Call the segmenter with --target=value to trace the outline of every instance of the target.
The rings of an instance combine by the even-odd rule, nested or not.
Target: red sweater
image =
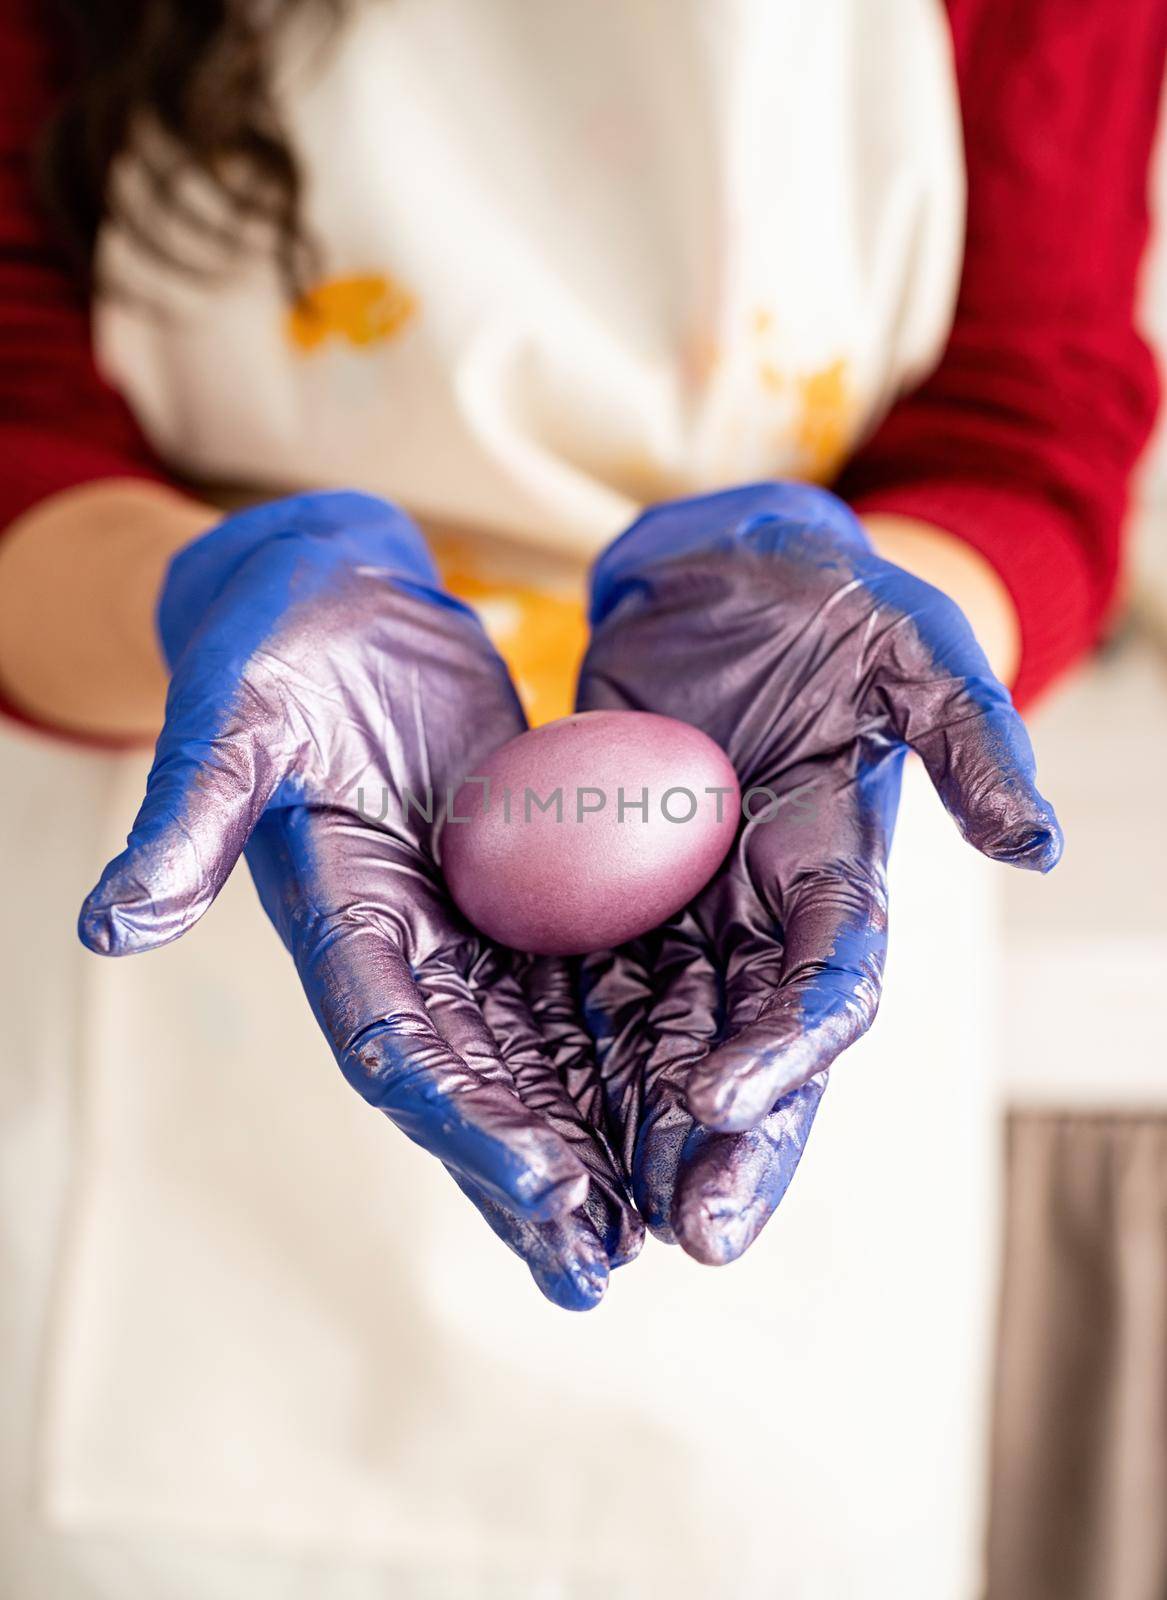
[[[940,364],[920,389],[900,401],[848,465],[837,487],[860,511],[900,512],[951,530],[979,550],[1003,576],[1020,616],[1023,655],[1014,693],[1023,704],[1097,640],[1115,591],[1129,477],[1155,417],[1157,386],[1153,360],[1134,328],[1135,282],[1148,231],[1146,183],[1167,46],[1166,0],[948,0],[964,129],[969,198],[965,260],[954,328]],[[28,154],[65,80],[43,0],[10,0],[0,21],[0,528],[44,495],[109,475],[164,477],[124,402],[98,377],[91,353],[89,317],[35,201]]]

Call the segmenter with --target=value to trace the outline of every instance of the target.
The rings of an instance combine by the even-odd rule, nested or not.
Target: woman
[[[669,1581],[679,1592],[940,1595],[972,1592],[991,1105],[975,1023],[949,1024],[977,947],[952,902],[980,903],[968,864],[944,866],[941,902],[919,899],[906,982],[929,1027],[874,1035],[868,1062],[827,1099],[820,1133],[772,1256],[748,1249],[787,1191],[835,1059],[873,1019],[886,947],[886,868],[904,750],[914,748],[962,833],[989,857],[1047,870],[1061,841],[1001,678],[1025,701],[1096,638],[1113,590],[1126,482],[1154,412],[1155,376],[1131,316],[1167,7],[1139,0],[1119,28],[1097,5],[900,0],[873,16],[858,5],[607,8],[403,0],[256,20],[234,7],[85,11],[71,67],[52,14],[27,4],[9,25],[4,283],[7,366],[0,676],[18,715],[96,741],[153,734],[167,668],[170,694],[143,809],[82,912],[82,940],[106,955],[158,948],[194,925],[242,853],[348,1080],[444,1167],[556,1303],[586,1310],[651,1231],[737,1276],[680,1288],[652,1251],[601,1331],[568,1331],[507,1296],[493,1264],[445,1247],[447,1203],[418,1164],[352,1188],[339,1172],[366,1133],[326,1124],[286,1065],[295,1054],[242,901],[146,981],[170,996],[160,1016],[138,977],[99,1073],[98,1109],[157,1095],[124,1156],[125,1117],[103,1123],[79,1220],[50,1407],[58,1512],[126,1520],[128,1506],[232,1537],[369,1542],[398,1567],[393,1585],[562,1582],[569,1589]],[[442,789],[524,724],[515,686],[459,592],[492,624],[532,716],[557,710],[579,562],[595,557],[580,706],[634,706],[685,716],[723,743],[744,781],[770,786],[809,826],[746,830],[726,867],[681,919],[576,973],[491,947],[447,903],[425,819],[375,829],[354,804],[357,786]],[[282,1060],[260,1096],[287,1174],[236,1198],[257,1241],[230,1287],[216,1262],[182,1272],[196,1302],[230,1308],[279,1249],[293,1256],[313,1314],[332,1297],[341,1348],[387,1331],[328,1455],[291,1393],[336,1394],[338,1369],[293,1317],[273,1408],[240,1424],[244,1470],[227,1438],[255,1395],[244,1374],[151,1386],[116,1280],[151,1254],[124,1183],[184,1122],[216,1130],[213,1078],[244,1099],[255,1053]],[[312,1227],[394,1194],[396,1231],[357,1213],[354,1248],[395,1237],[394,1304],[370,1308],[329,1247],[313,1262]],[[94,1400],[120,1382],[145,1413],[190,1390],[178,1462],[135,1451]],[[450,1260],[491,1300],[473,1308],[410,1282]],[[216,1237],[197,1161],[179,1182],[192,1239]],[[59,232],[39,208],[22,154],[48,127],[44,181]],[[91,269],[94,358],[61,234]],[[929,1012],[928,933],[957,970]],[[227,1026],[198,1039],[199,1017],[226,997]],[[222,519],[223,485],[263,502]],[[228,1366],[267,1323],[250,1330],[215,1347]],[[915,817],[908,852],[943,852]],[[328,1162],[306,1171],[306,1119]]]

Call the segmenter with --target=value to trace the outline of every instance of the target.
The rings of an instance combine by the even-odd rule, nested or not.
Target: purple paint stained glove
[[[871,1025],[879,1000],[887,937],[887,864],[905,750],[915,749],[964,837],[990,858],[1045,872],[1057,862],[1063,841],[1054,813],[1035,787],[1033,754],[1026,731],[956,605],[942,593],[876,556],[854,514],[831,493],[798,484],[762,484],[656,507],[645,514],[597,561],[592,584],[592,641],[580,676],[579,709],[626,708],[663,713],[700,726],[728,752],[741,782],[748,821],[720,872],[683,913],[652,935],[583,963],[584,1006],[600,1051],[608,1109],[638,1205],[652,1230],[709,1263],[733,1260],[750,1244],[782,1198],[805,1144],[833,1060]]]
[[[589,1040],[574,1021],[563,968],[500,950],[468,926],[449,900],[435,859],[435,835],[448,788],[474,772],[476,760],[526,727],[505,667],[471,612],[444,592],[421,535],[405,515],[375,497],[322,492],[278,502],[232,517],[184,550],[172,564],[160,602],[159,627],[172,671],[165,721],[143,803],[123,854],[110,863],[82,910],[79,933],[90,950],[117,955],[155,948],[183,934],[203,915],[244,850],[263,903],[294,958],[306,995],[347,1079],[362,1095],[444,1164],[501,1237],[526,1260],[544,1293],[561,1305],[584,1309],[602,1296],[610,1267],[636,1255],[642,1235],[602,1135],[570,1098],[594,1076]]]

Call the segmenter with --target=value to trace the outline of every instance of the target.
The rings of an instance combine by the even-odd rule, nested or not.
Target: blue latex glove
[[[906,749],[918,752],[943,802],[968,841],[993,859],[1046,872],[1059,858],[1062,840],[1054,813],[1036,789],[1029,737],[957,606],[941,592],[876,556],[852,511],[826,491],[794,484],[763,484],[655,507],[644,515],[599,559],[592,580],[592,640],[581,672],[579,708],[628,708],[670,715],[700,727],[727,751],[753,814],[716,877],[688,908],[657,933],[583,963],[586,1012],[599,1045],[609,1118],[639,1207],[651,1229],[709,1263],[733,1260],[749,1245],[781,1200],[804,1147],[833,1059],[871,1025],[879,999],[887,936],[887,864]]]
[[[323,492],[281,501],[235,516],[179,553],[159,601],[159,628],[173,675],[147,793],[124,852],[109,865],[82,910],[79,933],[91,950],[116,955],[155,948],[184,933],[206,911],[244,849],[265,908],[294,957],[307,997],[347,1079],[362,1095],[445,1165],[499,1235],[526,1260],[545,1294],[564,1306],[586,1308],[602,1296],[610,1266],[634,1256],[642,1236],[601,1133],[582,1116],[567,1089],[595,1098],[590,1043],[576,1022],[563,966],[501,951],[465,923],[448,898],[435,857],[435,833],[448,787],[474,772],[477,760],[526,726],[504,665],[471,612],[444,592],[420,533],[402,513],[375,497]]]

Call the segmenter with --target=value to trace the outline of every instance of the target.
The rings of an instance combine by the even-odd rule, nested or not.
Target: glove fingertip
[[[1059,863],[1064,849],[1064,837],[1058,822],[1051,816],[1049,821],[1026,824],[1003,835],[985,852],[994,860],[1026,870],[1048,873]]]
[[[156,887],[145,861],[133,851],[128,851],[110,864],[83,904],[77,922],[78,936],[87,949],[101,955],[119,957],[159,948],[181,936],[200,919],[213,897],[204,884],[183,886],[174,882],[164,893]]]
[[[686,1254],[704,1266],[726,1266],[737,1260],[749,1248],[781,1199],[793,1170],[793,1164],[774,1160],[775,1153],[762,1134],[750,1133],[733,1137],[700,1131],[695,1137],[678,1184],[672,1208],[672,1220],[676,1239]]]
[[[130,910],[116,903],[91,903],[87,901],[82,908],[77,925],[80,942],[93,953],[110,957],[119,957],[141,953],[162,947],[179,937],[190,923],[184,920],[181,925],[165,924]]]
[[[980,806],[980,817],[971,809],[957,819],[966,838],[983,854],[994,861],[1043,874],[1051,871],[1061,858],[1064,847],[1063,832],[1053,809],[1034,788],[1028,786],[1022,795],[1007,788],[989,792]]]
[[[673,1225],[676,1239],[686,1255],[703,1265],[714,1267],[729,1265],[743,1255],[756,1236],[757,1223],[742,1209],[725,1209],[715,1197],[701,1197],[695,1200],[685,1200],[677,1205]]]
[[[553,1264],[534,1261],[529,1263],[532,1276],[543,1295],[560,1309],[579,1312],[593,1309],[604,1298],[610,1275],[609,1263],[602,1248],[588,1249],[577,1245],[565,1258]]]
[[[92,902],[91,896],[84,903],[78,918],[77,929],[80,941],[91,952],[105,956],[112,956],[124,953],[124,946],[118,937],[117,926],[112,909]]]
[[[604,1297],[609,1277],[609,1262],[603,1243],[587,1217],[578,1212],[560,1220],[539,1222],[520,1216],[483,1189],[480,1183],[447,1163],[447,1170],[496,1235],[525,1262],[536,1285],[547,1299],[564,1310],[581,1311],[592,1309]]]
[[[154,948],[169,941],[175,934],[174,929],[160,929],[143,906],[132,906],[115,896],[104,879],[87,898],[80,911],[77,927],[80,940],[87,949],[99,955],[118,957]]]
[[[753,1244],[786,1195],[797,1168],[826,1083],[825,1071],[788,1095],[758,1129],[731,1136],[696,1129],[686,1148],[672,1209],[675,1237],[688,1255],[705,1265],[724,1266],[736,1261]]]
[[[736,1075],[729,1077],[714,1069],[697,1076],[686,1088],[686,1105],[697,1123],[715,1132],[728,1133],[744,1132],[758,1125],[770,1111],[777,1094],[771,1086],[771,1074],[759,1072],[746,1076]]]

